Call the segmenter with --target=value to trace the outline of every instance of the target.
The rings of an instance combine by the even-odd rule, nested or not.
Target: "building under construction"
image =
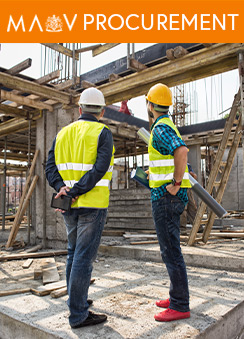
[[[31,276],[34,282],[33,289],[29,280],[27,289],[17,287],[4,289],[2,295],[4,313],[0,315],[2,331],[0,337],[7,338],[6,334],[12,327],[10,338],[21,333],[26,339],[36,334],[37,338],[77,338],[64,327],[60,333],[52,327],[34,321],[29,324],[19,316],[17,310],[8,313],[6,303],[14,304],[16,295],[28,293],[33,299],[54,292],[65,301],[67,290],[64,283],[60,278],[63,273],[58,273],[55,261],[61,265],[66,255],[67,237],[62,215],[49,207],[53,190],[49,187],[45,177],[45,163],[54,138],[60,129],[78,118],[78,101],[83,89],[95,87],[103,91],[107,106],[102,120],[112,131],[116,151],[108,214],[99,255],[124,259],[160,262],[160,254],[151,212],[150,193],[130,178],[131,170],[139,164],[144,170],[147,165],[147,145],[138,136],[138,131],[142,126],[149,131],[150,122],[134,117],[127,105],[128,100],[145,94],[152,85],[161,82],[174,89],[174,99],[172,119],[177,126],[189,150],[188,159],[197,175],[199,183],[227,210],[228,216],[220,219],[205,203],[195,196],[198,208],[194,223],[181,238],[186,265],[222,272],[233,272],[235,282],[244,272],[243,250],[244,228],[244,170],[243,165],[244,77],[244,47],[243,43],[215,44],[156,44],[135,53],[135,45],[127,43],[127,56],[83,74],[80,73],[81,53],[91,51],[93,58],[102,53],[107,53],[119,43],[98,44],[83,48],[81,44],[43,44],[42,59],[42,77],[36,80],[20,73],[32,65],[30,58],[8,69],[0,68],[1,101],[0,105],[1,121],[0,125],[1,167],[1,257],[5,270],[8,262],[27,259],[36,261]],[[240,88],[233,99],[233,103],[227,118],[196,124],[192,124],[194,111],[185,96],[184,84],[220,73],[239,68]],[[237,296],[234,304],[218,296],[218,305],[225,304],[222,311],[217,311],[216,319],[203,305],[210,305],[215,296],[200,300],[199,291],[195,290],[195,307],[209,317],[202,326],[191,323],[183,324],[181,337],[173,327],[166,327],[172,338],[242,338],[244,332],[243,297],[237,288]],[[99,337],[112,338],[139,338],[150,337],[152,327],[143,332],[142,327],[132,336],[122,329],[130,323],[120,327],[115,320],[105,334],[99,329]],[[54,280],[48,278],[45,283],[56,283],[58,287],[49,290],[42,287],[39,279],[50,269],[55,276]],[[90,339],[94,333],[87,331],[81,335]],[[97,267],[98,280],[105,279]],[[155,328],[152,338],[161,337]],[[116,291],[111,288],[111,296],[116,299]],[[225,337],[226,328],[223,324],[232,328]],[[111,307],[109,296],[106,291],[108,307]],[[121,107],[117,106],[117,102],[122,102]],[[20,323],[18,332],[16,322]],[[57,321],[56,327],[62,326]],[[227,259],[223,260],[225,251]],[[234,247],[237,252],[232,253]]]

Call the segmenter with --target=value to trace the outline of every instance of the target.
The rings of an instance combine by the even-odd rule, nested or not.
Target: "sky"
[[[220,113],[230,108],[235,94],[238,90],[239,84],[239,79],[238,70],[228,72],[186,84],[184,87],[185,95],[185,102],[190,104],[192,114],[187,116],[187,124],[219,119],[229,111],[221,115]],[[0,59],[0,67],[9,68],[28,58],[32,58],[32,66],[21,73],[37,79],[41,76],[42,50],[41,44],[22,43],[20,44],[5,44],[1,44]],[[125,43],[117,46],[93,58],[91,51],[81,54],[81,73],[85,73],[91,70],[121,58],[127,55],[127,47]],[[128,106],[136,117],[147,120],[147,114],[145,102],[145,97],[143,96],[129,100]],[[148,47],[153,44],[135,43],[135,51]],[[90,44],[82,44],[83,48]]]

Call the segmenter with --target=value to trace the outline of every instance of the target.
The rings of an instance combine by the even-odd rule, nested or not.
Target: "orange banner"
[[[244,1],[134,1],[54,1],[0,1],[1,6],[0,17],[0,42],[22,42],[73,42],[94,43],[98,41],[109,42],[113,41],[126,42],[130,41],[147,43],[156,42],[200,42],[204,43],[229,42],[242,42],[244,34]]]

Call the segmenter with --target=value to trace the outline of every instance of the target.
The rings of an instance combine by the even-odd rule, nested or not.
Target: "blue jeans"
[[[92,264],[96,257],[101,238],[102,233],[106,219],[107,209],[92,209],[84,208],[83,213],[78,215],[78,213],[73,209],[69,216],[63,215],[66,226],[68,241],[68,252],[66,270],[67,289],[69,298],[67,302],[70,310],[70,314],[69,319],[70,325],[78,325],[86,319],[88,315],[88,308],[89,306],[87,302],[88,292],[92,270],[93,268]]]
[[[179,197],[166,193],[162,198],[156,201],[152,201],[152,212],[160,248],[162,258],[166,266],[170,280],[170,289],[169,293],[170,297],[170,304],[169,308],[182,312],[186,312],[189,311],[189,294],[186,268],[180,245],[180,216],[184,209],[184,204]]]

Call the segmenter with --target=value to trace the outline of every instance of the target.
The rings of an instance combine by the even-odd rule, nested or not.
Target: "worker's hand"
[[[71,189],[67,186],[62,186],[59,191],[59,193],[55,196],[55,200],[56,199],[62,195],[67,195],[67,192],[71,191],[69,190]],[[55,209],[56,213],[57,212],[65,213],[66,211],[59,209]],[[73,204],[73,200],[72,198],[72,202]],[[74,202],[76,200],[75,198]]]
[[[146,170],[145,172],[148,176],[147,175],[147,180],[149,180],[149,170]]]
[[[62,195],[67,195],[67,192],[71,191],[69,190],[71,189],[67,186],[62,186],[59,191],[59,193],[55,196],[55,200],[56,199]]]
[[[78,196],[74,197],[76,198],[72,198],[72,204],[80,197]]]
[[[175,186],[171,184],[170,184],[166,186],[166,190],[172,195],[176,195],[180,188],[180,186]]]

